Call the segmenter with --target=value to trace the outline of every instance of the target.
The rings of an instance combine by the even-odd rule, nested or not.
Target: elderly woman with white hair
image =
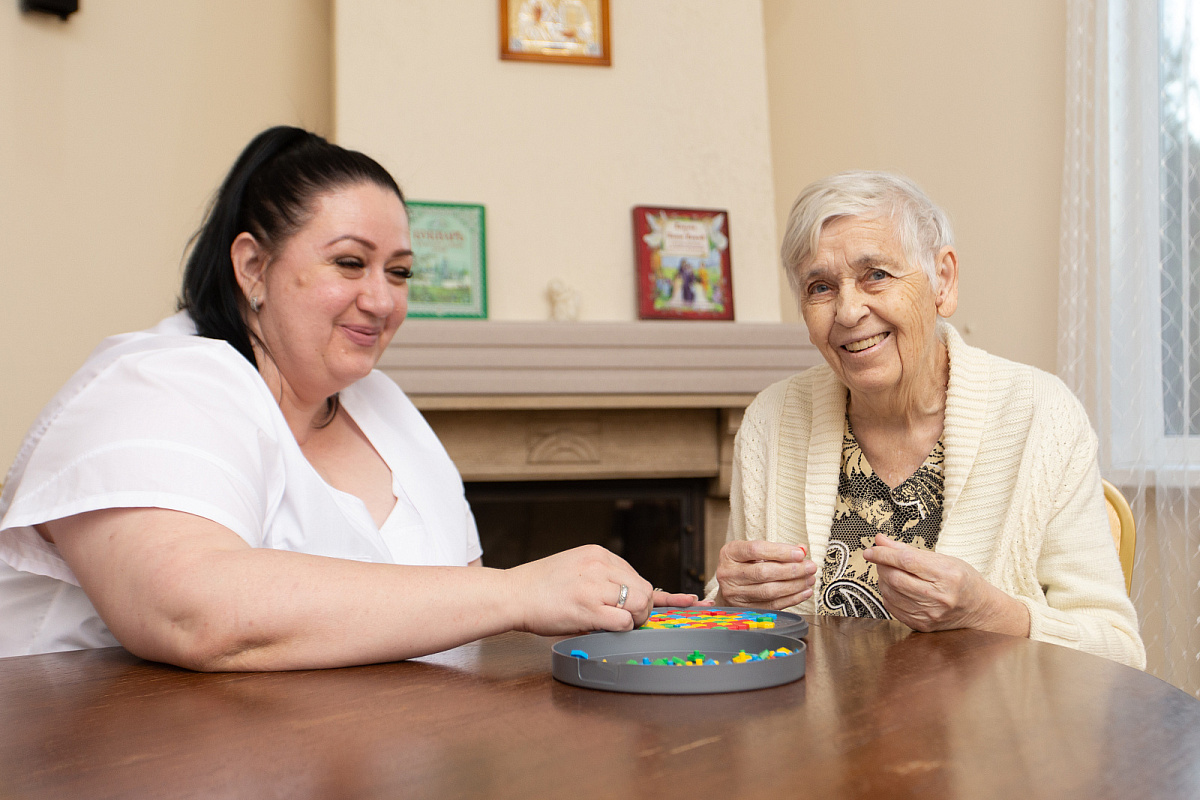
[[[1146,656],[1108,527],[1097,460],[1097,440],[1082,407],[1058,378],[967,345],[947,322],[957,305],[958,260],[947,216],[910,180],[883,172],[846,172],[814,183],[802,191],[791,211],[782,248],[783,264],[811,338],[827,362],[769,387],[748,408],[735,447],[729,535],[708,594],[720,604],[897,620],[919,631],[975,628],[1064,645],[1143,668]]]

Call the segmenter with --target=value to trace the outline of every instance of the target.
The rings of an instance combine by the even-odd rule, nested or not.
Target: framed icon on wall
[[[485,211],[483,205],[433,202],[407,201],[414,263],[413,275],[409,282],[408,316],[439,318],[487,318]]]
[[[599,66],[608,66],[612,63],[609,27],[609,0],[499,0],[499,20],[500,58],[507,60],[537,61]]]
[[[728,212],[720,210],[638,206],[633,209],[633,219],[638,313],[639,319],[679,319],[734,320]]]

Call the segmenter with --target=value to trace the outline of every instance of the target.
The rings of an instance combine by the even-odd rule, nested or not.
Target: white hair
[[[891,222],[906,258],[923,269],[932,284],[935,280],[935,256],[942,248],[954,244],[949,218],[914,182],[900,175],[877,171],[847,171],[819,180],[804,188],[792,206],[781,248],[782,263],[795,297],[800,298],[799,272],[816,253],[824,225],[835,218],[850,216],[871,220],[885,219]]]

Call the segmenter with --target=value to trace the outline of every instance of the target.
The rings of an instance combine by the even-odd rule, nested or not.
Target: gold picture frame
[[[499,25],[500,57],[505,60],[534,61],[599,66],[611,66],[611,52],[609,18],[609,0],[499,0]]]

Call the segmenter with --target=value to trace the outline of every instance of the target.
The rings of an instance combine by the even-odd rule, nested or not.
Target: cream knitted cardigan
[[[1108,525],[1097,461],[1097,441],[1083,408],[1060,380],[1035,368],[1011,362],[966,345],[951,326],[942,322],[938,330],[949,350],[950,372],[944,423],[945,467],[943,526],[935,551],[962,559],[1030,610],[1032,639],[1068,646],[1144,669],[1145,653]],[[820,365],[765,389],[748,408],[734,446],[729,539],[764,539],[806,546],[815,563],[822,564],[832,526],[848,392],[828,365]],[[813,597],[790,610],[815,614]],[[708,596],[723,605],[715,578],[710,582]]]

